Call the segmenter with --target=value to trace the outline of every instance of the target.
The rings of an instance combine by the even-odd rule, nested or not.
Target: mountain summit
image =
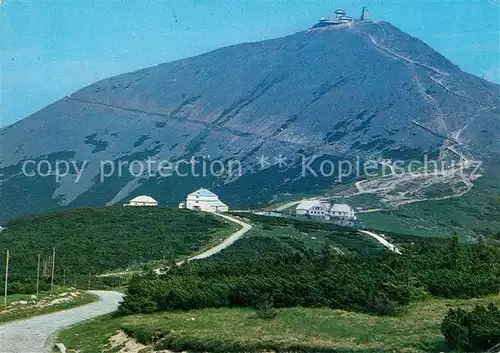
[[[138,193],[143,194],[153,191],[160,204],[177,204],[189,192],[201,186],[213,187],[229,202],[245,204],[271,200],[276,194],[290,190],[311,191],[323,186],[313,182],[305,183],[293,170],[302,156],[327,155],[343,158],[412,158],[427,153],[445,155],[453,152],[469,158],[496,160],[500,158],[500,99],[499,86],[462,71],[455,65],[421,41],[408,35],[386,22],[364,21],[343,28],[327,27],[312,29],[281,38],[226,47],[198,56],[139,70],[102,80],[67,96],[19,122],[0,130],[0,222],[22,214],[64,206],[116,203]],[[103,181],[102,163],[151,159],[174,161],[193,158],[224,161],[237,160],[242,164],[243,176],[223,175],[202,178],[174,176],[143,175],[137,177],[112,173]],[[27,177],[22,174],[23,162],[32,160],[31,169],[43,160],[49,161],[40,169],[51,175]],[[69,175],[55,179],[53,169],[57,160],[71,161]],[[270,173],[280,155],[289,162],[288,169]],[[269,158],[269,168],[258,168],[260,156]]]

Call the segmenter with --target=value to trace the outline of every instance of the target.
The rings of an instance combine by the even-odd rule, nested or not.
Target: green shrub
[[[314,251],[298,241],[286,241],[279,238],[253,236],[245,237],[221,253],[202,261],[194,261],[179,267],[173,265],[165,275],[139,276],[132,279],[122,306],[130,312],[148,312],[152,310],[182,310],[225,307],[255,307],[267,295],[271,296],[275,308],[300,307],[327,307],[369,313],[377,315],[393,315],[412,301],[424,299],[430,295],[448,298],[474,297],[497,293],[500,286],[500,248],[488,244],[476,245],[466,245],[459,242],[457,236],[449,241],[433,242],[428,240],[416,243],[404,250],[403,256],[384,251],[368,256],[350,252],[340,255],[329,246]],[[285,221],[281,219],[275,219],[272,224]]]
[[[270,295],[266,293],[260,299],[256,304],[257,314],[258,317],[265,320],[274,318],[277,314],[276,309],[275,311],[273,299]]]
[[[41,277],[43,277],[44,264],[51,265],[52,248],[56,248],[55,282],[61,282],[64,270],[67,276],[95,274],[117,269],[135,266],[145,262],[164,260],[186,256],[202,248],[213,239],[218,232],[222,232],[232,226],[220,218],[207,213],[161,207],[155,208],[145,207],[97,207],[68,210],[37,215],[15,220],[9,223],[6,230],[1,233],[0,252],[2,258],[6,250],[10,250],[10,269],[9,276],[13,281],[18,278],[35,277],[37,265],[37,256],[41,254]],[[4,261],[0,261],[0,272],[5,270]],[[45,277],[50,277],[50,271],[46,271]]]
[[[9,289],[9,293],[12,294],[35,294],[36,292],[36,281],[32,280],[25,280],[23,281],[19,280],[21,281],[16,281],[11,284]],[[40,281],[39,284],[39,291],[46,291],[50,289],[50,285],[44,281]]]
[[[121,328],[126,334],[134,338],[138,342],[142,344],[147,345],[153,344],[163,338],[165,335],[161,328],[154,326],[143,324],[138,324],[134,325],[123,325]]]
[[[484,351],[489,349],[500,342],[500,311],[498,307],[491,302],[487,307],[483,306],[476,306],[471,312],[467,312],[462,309],[450,309],[448,313],[442,322],[442,332],[446,339],[448,345],[452,348],[456,348],[477,351]]]

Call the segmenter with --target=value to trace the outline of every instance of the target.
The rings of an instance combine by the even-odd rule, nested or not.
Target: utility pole
[[[65,274],[65,268],[63,268],[63,287],[65,287],[65,277],[66,279]]]
[[[36,287],[36,291],[37,301],[39,297],[39,284],[40,266],[40,254],[38,254],[37,267],[37,274]]]
[[[55,258],[55,247],[53,247],[52,264],[51,284],[51,289],[52,295],[54,292],[54,282]]]
[[[5,274],[4,293],[4,309],[6,312],[7,308],[7,296],[8,278],[9,260],[9,250],[7,250],[6,255],[6,261]]]
[[[45,279],[47,276],[47,263],[46,259],[43,260],[42,269],[42,275]]]

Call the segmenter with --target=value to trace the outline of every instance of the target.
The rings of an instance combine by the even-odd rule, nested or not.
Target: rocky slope
[[[196,187],[210,187],[232,205],[245,205],[268,201],[285,192],[306,192],[330,186],[334,181],[334,177],[301,177],[303,156],[339,159],[348,158],[417,158],[426,153],[444,158],[452,153],[448,146],[466,158],[496,160],[500,159],[500,87],[465,72],[421,41],[402,32],[388,23],[368,21],[339,29],[326,28],[304,31],[282,38],[227,47],[198,56],[139,70],[100,81],[58,101],[17,123],[0,130],[0,221],[22,214],[63,206],[98,205],[121,202],[130,196],[143,193],[152,195],[163,204],[175,204]],[[199,161],[221,160],[226,170],[220,175],[202,177],[201,162],[193,173],[188,163],[178,163],[180,173],[159,173],[172,165],[157,169],[159,161],[187,161],[194,156]],[[139,173],[137,163],[132,176],[128,167],[118,168],[118,161],[146,161],[148,157],[155,161],[152,172]],[[50,161],[39,170],[53,173],[47,177],[25,177],[22,172],[23,161],[34,160],[28,167],[30,173],[40,160]],[[73,163],[67,176],[56,181],[53,169],[57,160],[67,160]],[[241,161],[243,175],[229,171],[229,161]],[[102,178],[101,165],[110,176]],[[83,171],[79,176],[76,170],[82,167]]]

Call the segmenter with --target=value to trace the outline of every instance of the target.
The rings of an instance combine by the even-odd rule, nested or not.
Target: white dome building
[[[129,203],[124,205],[125,206],[158,206],[158,202],[154,199],[151,197],[146,195],[142,195],[134,198],[129,201]]]
[[[193,210],[197,210],[207,212],[227,212],[229,209],[227,205],[220,201],[217,195],[210,191],[203,188],[201,188],[193,192],[188,195],[186,201],[179,204],[179,208],[185,208]]]

